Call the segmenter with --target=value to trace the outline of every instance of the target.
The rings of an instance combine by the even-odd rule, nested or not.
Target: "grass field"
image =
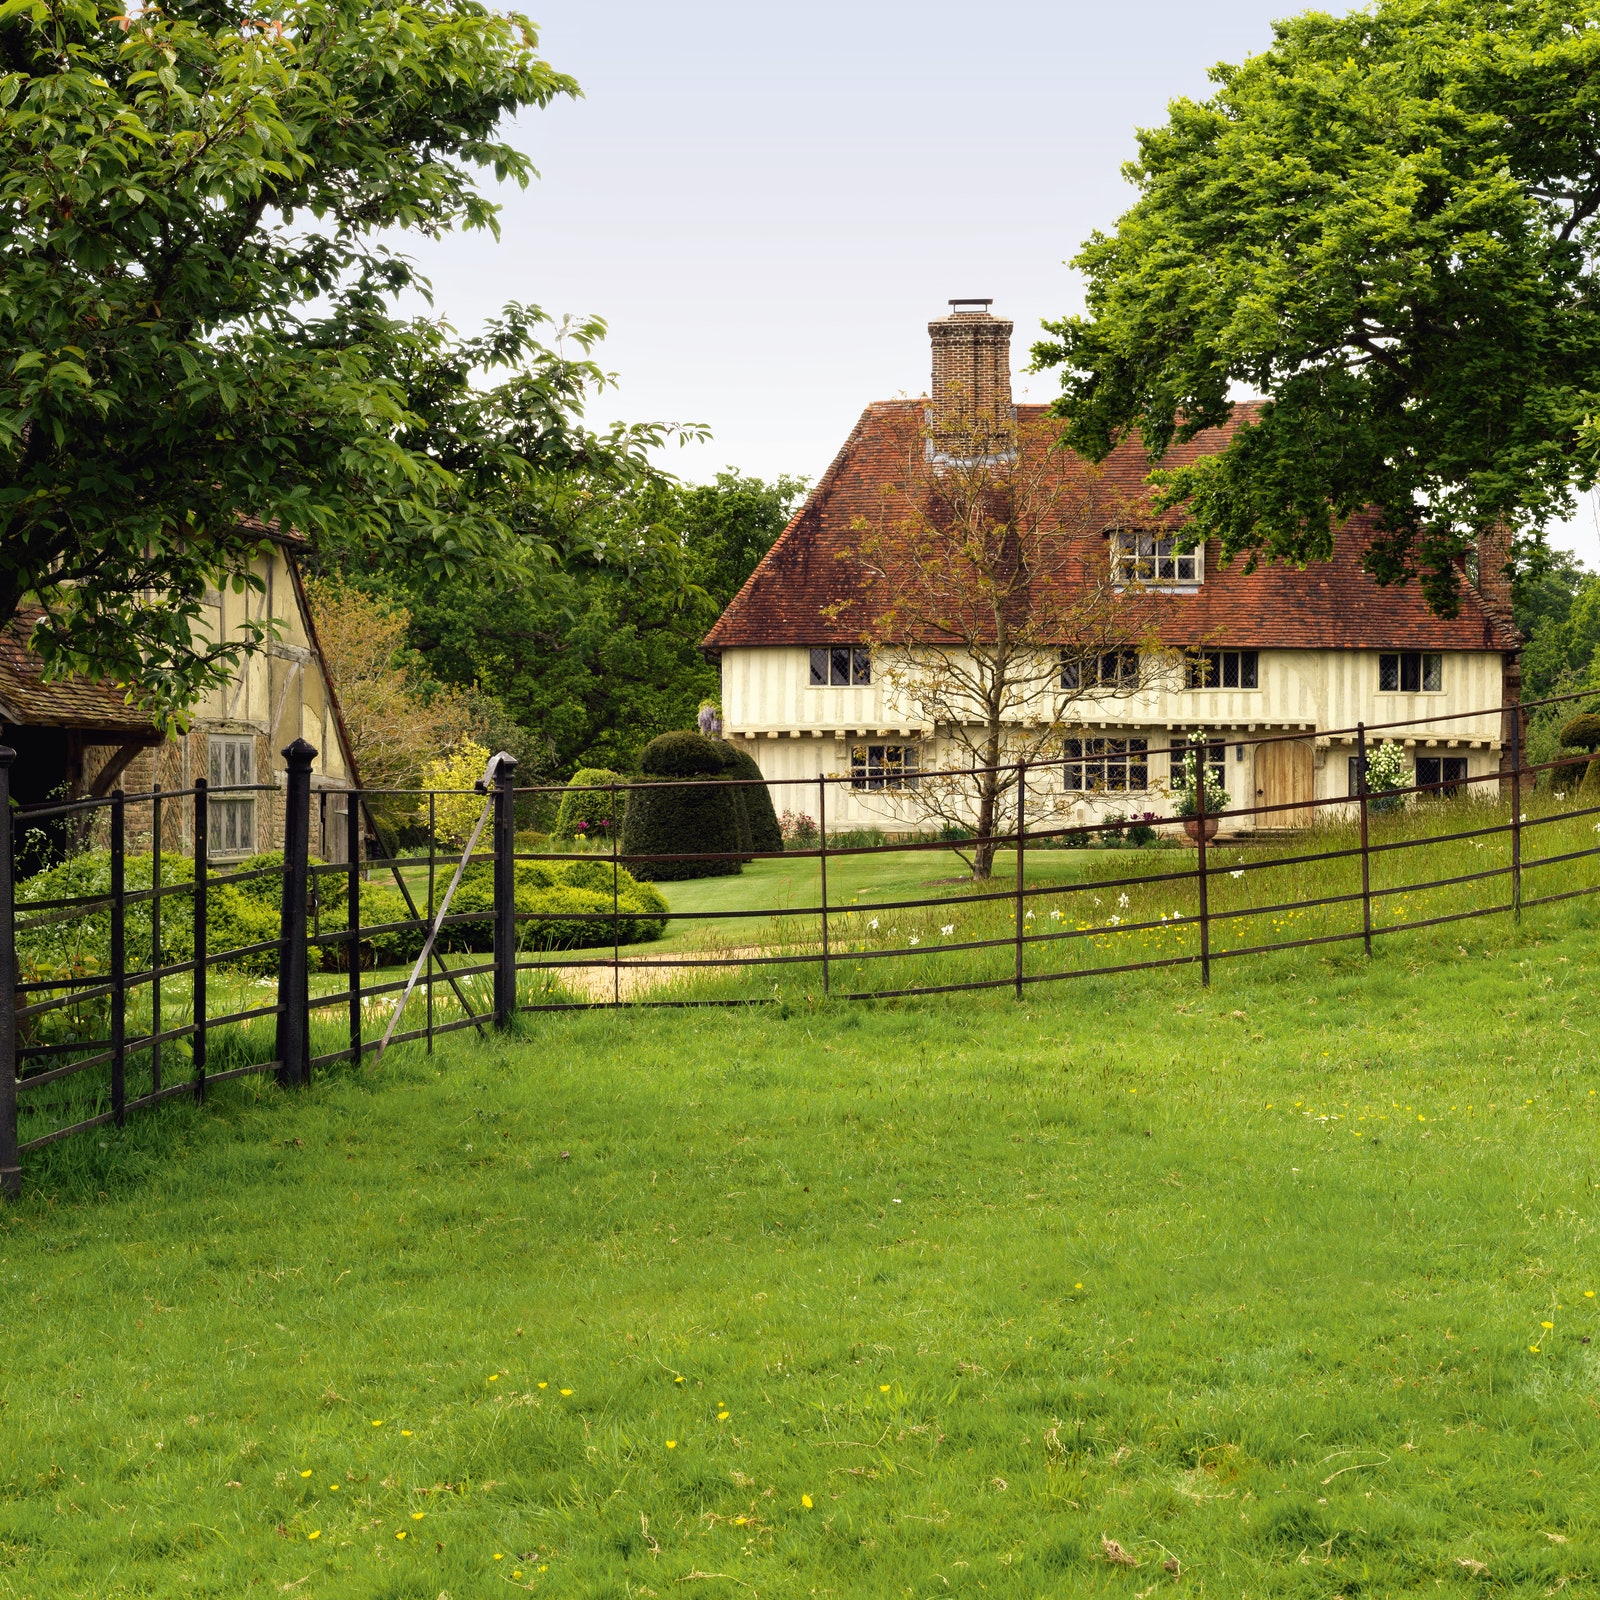
[[[33,1157],[24,1203],[0,1216],[0,1596],[267,1595],[453,1600],[518,1592],[560,1596],[1330,1595],[1593,1593],[1600,1580],[1600,1283],[1594,985],[1600,923],[1583,901],[1511,925],[1503,918],[1386,946],[1370,968],[1348,946],[1223,966],[1207,993],[1186,967],[1033,992],[851,1007],[805,1000],[749,1011],[589,1013],[531,1019],[522,1037],[391,1055],[379,1070],[336,1071],[297,1096],[251,1080]]]

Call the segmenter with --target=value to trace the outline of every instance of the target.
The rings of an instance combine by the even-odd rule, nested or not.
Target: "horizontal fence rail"
[[[501,755],[472,791],[313,788],[314,748],[298,739],[286,749],[283,785],[193,786],[13,808],[8,798],[12,752],[0,748],[0,1192],[19,1193],[22,1155],[183,1094],[202,1101],[211,1083],[271,1072],[288,1088],[335,1062],[358,1063],[381,1046],[509,1025],[516,1014],[625,1006],[745,1006],[780,1002],[798,980],[840,1001],[1030,988],[1083,977],[1195,966],[1204,985],[1217,961],[1375,940],[1600,894],[1600,803],[1524,809],[1539,775],[1581,761],[1526,762],[1523,725],[1533,706],[1597,697],[1582,694],[1390,723],[1238,737],[1203,731],[1142,752],[1189,776],[1191,816],[1085,817],[1075,811],[1123,792],[1066,788],[1071,756],[908,773],[875,790],[857,774],[776,780],[705,774],[588,786],[516,784],[516,761]],[[815,826],[776,849],[631,851],[620,822],[636,795],[712,786],[815,799]],[[1207,809],[1213,751],[1310,742],[1351,746],[1355,792]],[[1374,792],[1368,784],[1373,737],[1469,719],[1497,719],[1496,770]],[[987,778],[1001,796],[991,827],[867,837],[829,830],[845,791],[897,824],[915,813],[913,785],[967,785],[977,797]],[[731,876],[768,861],[785,861],[798,888],[780,903],[668,903],[647,885],[693,866]],[[537,835],[519,847],[518,807],[547,812],[563,795],[603,794],[609,821],[598,840],[565,848]],[[282,834],[266,856],[219,849],[219,809],[281,795]],[[1192,846],[1192,858],[1151,856],[1136,871],[1052,870],[1050,851],[1128,841]],[[19,884],[14,877],[14,838],[68,816],[87,848]],[[990,855],[991,876],[871,887],[878,864],[947,860]],[[395,842],[395,815],[427,844],[406,854]],[[663,953],[623,951],[666,938]]]

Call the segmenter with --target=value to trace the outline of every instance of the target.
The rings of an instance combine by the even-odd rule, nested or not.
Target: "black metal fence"
[[[1009,987],[1020,1000],[1029,986],[1083,976],[1194,964],[1207,984],[1217,960],[1359,940],[1367,954],[1383,934],[1502,914],[1600,892],[1600,880],[1525,888],[1527,876],[1600,856],[1600,843],[1529,855],[1529,832],[1600,814],[1600,804],[1575,805],[1528,819],[1523,802],[1538,772],[1573,761],[1528,765],[1522,748],[1526,708],[1499,707],[1315,734],[1352,736],[1357,792],[1207,813],[1206,783],[1193,783],[1193,816],[1081,821],[1061,816],[1063,759],[1006,766],[1014,798],[1007,827],[986,842],[1013,855],[1009,872],[961,894],[830,902],[828,870],[859,856],[949,852],[950,837],[910,837],[842,845],[827,834],[828,790],[861,781],[846,775],[811,779],[821,825],[814,845],[783,851],[783,860],[815,861],[815,903],[648,911],[647,921],[769,924],[759,946],[624,958],[624,930],[639,914],[622,903],[628,870],[681,862],[738,866],[778,854],[751,851],[645,856],[625,854],[613,825],[607,852],[586,855],[609,878],[611,907],[518,909],[518,863],[572,863],[571,852],[516,848],[517,798],[562,793],[560,786],[516,787],[514,761],[503,759],[478,797],[438,791],[409,798],[429,814],[427,855],[402,858],[381,853],[369,794],[348,797],[343,862],[317,862],[309,856],[313,749],[301,739],[288,747],[282,861],[249,867],[213,860],[208,845],[210,815],[225,797],[202,780],[189,789],[13,809],[8,800],[10,750],[0,749],[0,1189],[18,1193],[21,1155],[178,1095],[203,1099],[211,1083],[271,1071],[286,1087],[307,1083],[314,1068],[463,1028],[507,1027],[516,1013],[624,1005],[748,1005],[771,1001],[770,988],[648,997],[632,980],[813,970],[823,996],[852,1000]],[[1373,794],[1367,782],[1369,735],[1489,716],[1499,721],[1504,756],[1496,770]],[[17,897],[11,841],[20,828],[91,811],[105,875],[70,895]],[[1191,838],[1194,863],[1161,871],[1030,884],[1030,853],[1134,828]],[[458,859],[438,850],[437,808],[480,800],[491,826],[489,849],[468,851],[493,895],[451,911],[440,889]],[[1261,827],[1330,809],[1355,831],[1351,842],[1218,861],[1218,825]],[[1260,872],[1340,862],[1359,865],[1359,880],[1330,893],[1247,905],[1218,904],[1218,886]],[[960,907],[991,919],[984,936],[928,944],[861,937],[864,916]],[[1378,809],[1474,789],[1497,803],[1452,815],[1444,831],[1374,840],[1370,820]],[[1497,839],[1505,859],[1412,882],[1374,884],[1374,863],[1451,843],[1481,848]],[[1063,919],[1063,909],[1098,891],[1183,890],[1189,910],[1160,917]],[[1373,909],[1386,900],[1471,885],[1489,889],[1489,898],[1443,913],[1383,926]],[[1312,909],[1348,911],[1348,924],[1304,936],[1218,943],[1219,931],[1271,918],[1271,930]],[[1124,939],[1157,930],[1177,943],[1151,958],[1068,962],[1066,952],[1117,953]],[[990,951],[984,971],[949,982],[921,981],[927,961]],[[363,924],[363,886],[383,879],[406,914]],[[415,1027],[396,1029],[395,1004],[416,979],[423,1016]],[[397,938],[420,945],[412,977],[391,975],[413,964],[383,958]],[[1207,745],[1180,739],[1164,753],[1206,769]],[[53,935],[87,932],[87,945],[40,957]],[[906,978],[873,988],[858,976],[881,961]],[[1255,748],[1307,739],[1303,731],[1226,742]],[[131,807],[150,849],[131,856],[126,844]],[[976,781],[965,771],[917,773],[915,782]],[[607,785],[614,820],[634,785]],[[798,781],[718,779],[725,783],[793,788]],[[1041,906],[1062,926],[1035,926]],[[227,802],[266,789],[228,789]],[[1293,842],[1328,843],[1302,830]]]

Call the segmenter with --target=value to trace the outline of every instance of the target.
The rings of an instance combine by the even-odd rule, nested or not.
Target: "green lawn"
[[[381,1597],[598,1596],[1203,1595],[1580,1594],[1600,1584],[1600,1342],[1594,913],[1581,901],[1513,928],[1500,919],[1384,947],[1370,968],[1345,946],[1223,967],[1207,993],[1189,968],[1031,992],[861,1007],[789,1001],[766,1010],[593,1013],[532,1019],[522,1039],[392,1054],[378,1071],[336,1071],[299,1096],[247,1081],[30,1157],[25,1202],[0,1217],[0,1595]],[[1118,1541],[1138,1568],[1108,1562],[1101,1538]]]

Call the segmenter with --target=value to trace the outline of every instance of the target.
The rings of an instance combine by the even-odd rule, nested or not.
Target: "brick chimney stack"
[[[1514,634],[1512,591],[1511,580],[1506,571],[1511,558],[1511,532],[1504,524],[1496,523],[1480,530],[1477,536],[1477,587],[1484,610],[1500,631],[1507,635]]]
[[[1009,345],[1014,323],[990,315],[988,299],[952,299],[950,315],[928,323],[932,349],[932,388],[934,445],[939,454],[962,456],[998,454],[1010,448],[1014,435],[1014,410],[1011,392]]]

